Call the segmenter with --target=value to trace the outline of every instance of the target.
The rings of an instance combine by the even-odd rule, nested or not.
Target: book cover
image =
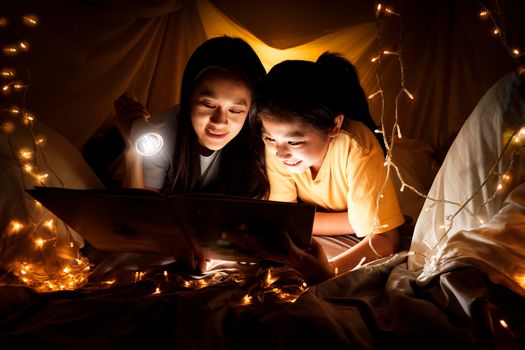
[[[194,247],[204,253],[208,258],[250,262],[265,260],[271,255],[284,253],[285,250],[279,230],[285,229],[297,246],[305,248],[310,246],[315,207],[304,203],[294,203],[259,200],[241,197],[199,193],[164,195],[157,192],[144,189],[74,189],[39,186],[25,190],[33,197],[96,248],[109,251],[151,253],[168,256],[172,256],[180,249],[187,249]]]

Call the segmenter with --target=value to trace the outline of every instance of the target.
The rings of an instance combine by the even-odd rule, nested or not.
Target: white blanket
[[[503,77],[487,91],[465,123],[450,149],[427,196],[440,201],[427,199],[416,224],[411,249],[415,254],[409,258],[409,269],[414,270],[424,267],[423,272],[417,280],[421,283],[426,283],[436,276],[455,267],[464,266],[476,267],[487,273],[492,281],[497,281],[524,295],[525,276],[525,211],[523,207],[525,186],[525,154],[523,150],[525,135],[520,135],[519,130],[525,126],[525,79],[516,73],[509,73]],[[514,132],[514,137],[505,149],[507,142]],[[497,190],[499,183],[503,188]],[[458,210],[464,204],[464,209]]]

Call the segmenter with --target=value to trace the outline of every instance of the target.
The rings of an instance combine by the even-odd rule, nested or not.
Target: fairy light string
[[[384,166],[386,167],[386,176],[381,188],[376,199],[376,210],[373,223],[368,236],[368,245],[377,258],[382,257],[373,246],[373,235],[378,234],[374,232],[377,228],[387,228],[388,224],[378,225],[379,217],[379,210],[384,191],[388,181],[393,163],[393,151],[396,137],[402,138],[401,130],[398,123],[399,117],[399,101],[404,92],[412,99],[415,97],[405,88],[405,73],[402,55],[402,26],[401,15],[389,7],[384,7],[381,3],[377,4],[375,13],[376,21],[378,48],[378,55],[370,60],[376,64],[376,78],[379,89],[367,98],[371,99],[379,95],[381,98],[380,121],[381,125],[381,129],[374,132],[381,134],[386,151]],[[396,56],[400,67],[401,87],[395,98],[394,121],[390,134],[387,135],[384,117],[385,117],[385,98],[382,80],[382,63],[385,55]],[[398,16],[399,32],[399,37],[396,51],[386,50],[383,49],[383,30],[381,24],[381,19],[385,16]],[[404,181],[400,179],[402,183],[404,188]],[[398,169],[396,169],[399,175]]]
[[[458,207],[453,213],[445,217],[446,222],[443,234],[433,246],[428,245],[430,249],[424,253],[419,253],[412,251],[396,254],[389,258],[380,259],[378,263],[373,261],[362,266],[363,260],[354,269],[365,269],[371,271],[381,267],[387,265],[400,256],[405,257],[416,254],[423,256],[426,260],[423,269],[423,275],[427,275],[435,270],[440,252],[445,246],[445,240],[452,229],[456,217],[463,211],[477,218],[480,224],[485,223],[479,216],[480,211],[500,194],[505,193],[504,188],[506,184],[512,183],[511,172],[520,152],[525,146],[525,126],[513,130],[496,160],[478,187],[474,189],[468,198],[461,202],[452,201],[445,198],[432,198],[405,182],[398,167],[392,160],[392,154],[396,130],[398,139],[402,137],[398,122],[399,98],[404,92],[412,101],[415,96],[405,88],[404,69],[400,43],[398,47],[398,51],[394,52],[382,49],[382,33],[379,21],[381,14],[393,14],[401,19],[399,14],[378,4],[376,8],[376,17],[379,55],[370,60],[377,64],[376,77],[378,82],[379,90],[369,95],[369,100],[381,95],[381,130],[375,131],[382,134],[387,151],[384,164],[387,168],[387,179],[390,168],[393,168],[401,184],[400,192],[406,188],[431,202],[424,210],[429,210],[434,207],[436,203],[445,203]],[[383,89],[381,81],[381,64],[384,55],[395,55],[399,61],[401,80],[401,89],[396,95],[394,117],[394,121],[389,144],[385,133],[384,114],[385,103]],[[525,55],[518,48],[509,46],[503,24],[499,3],[495,0],[495,5],[500,19],[499,23],[486,6],[482,6],[483,10],[479,14],[480,18],[490,18],[494,27],[491,33],[498,37],[509,55],[520,67],[519,58]],[[480,192],[491,183],[492,178],[495,184],[492,194],[477,207],[472,210],[467,207]],[[496,324],[506,330],[514,338],[514,334],[505,319],[499,318]],[[383,195],[384,184],[377,198],[374,229],[378,219],[380,201]],[[525,288],[525,274],[521,273],[513,276],[514,280],[523,288]],[[373,252],[377,255],[370,238],[368,242]],[[506,168],[503,163],[508,153],[508,160]],[[402,33],[400,24],[400,38]],[[498,172],[499,167],[504,168]]]
[[[429,247],[432,254],[452,229],[454,220],[460,212],[464,211],[477,218],[481,209],[493,200],[499,193],[503,193],[504,184],[510,182],[510,172],[520,150],[515,150],[509,155],[510,160],[507,169],[501,173],[495,172],[513,139],[520,138],[525,134],[525,129],[516,129],[479,187],[465,200],[461,202],[452,201],[445,198],[434,198],[427,195],[405,181],[398,166],[393,161],[393,151],[396,138],[401,139],[402,135],[399,123],[399,110],[400,98],[405,94],[411,101],[415,98],[413,93],[407,89],[405,81],[405,70],[402,51],[402,26],[401,15],[390,7],[386,7],[380,3],[376,5],[375,13],[377,30],[378,54],[370,61],[376,64],[376,78],[378,86],[378,90],[368,96],[370,100],[380,96],[381,100],[380,118],[381,128],[375,131],[383,136],[383,140],[387,151],[385,157],[384,165],[387,169],[387,180],[389,176],[392,167],[401,184],[400,193],[407,189],[431,202],[424,210],[428,210],[438,203],[450,204],[458,207],[454,213],[446,217],[447,222],[444,233],[433,247]],[[385,113],[385,96],[381,77],[382,73],[382,63],[386,56],[396,57],[399,64],[400,74],[400,88],[395,97],[393,126],[390,133],[386,132],[384,117]],[[498,37],[509,55],[519,64],[518,58],[524,55],[519,48],[509,46],[506,37],[506,32],[502,24],[502,17],[497,0],[494,3],[498,10],[500,25],[494,16],[487,7],[482,5],[483,10],[479,14],[480,18],[490,18],[494,27],[491,32]],[[399,22],[399,31],[397,51],[383,49],[383,32],[380,20],[392,16],[397,17]],[[467,206],[487,184],[493,175],[499,176],[498,183],[492,195],[474,210],[470,210]],[[387,181],[386,179],[377,198],[375,215],[371,233],[378,227],[379,207]],[[372,239],[368,239],[368,243],[371,249],[379,258],[379,255],[372,245]],[[480,225],[485,221],[478,218]],[[427,260],[432,257],[423,254]]]
[[[494,0],[495,14],[485,5],[480,1],[480,5],[482,9],[479,14],[479,16],[482,20],[488,18],[491,22],[493,26],[492,30],[492,34],[497,37],[498,37],[502,45],[510,57],[519,65],[521,64],[519,58],[525,56],[525,53],[520,50],[517,46],[513,46],[509,45],[507,37],[507,32],[503,22],[503,18],[498,0]]]
[[[24,284],[40,292],[48,292],[58,290],[73,290],[85,285],[90,271],[90,265],[88,259],[82,255],[69,227],[48,212],[36,201],[25,195],[21,200],[25,205],[25,219],[17,218],[10,218],[10,222],[0,238],[3,249],[14,249],[13,245],[17,245],[16,250],[23,254],[15,254],[16,258],[5,266],[7,274],[0,277],[0,284],[11,283],[11,275]],[[3,59],[0,68],[0,80],[2,99],[1,113],[4,114],[0,131],[5,135],[11,155],[18,167],[23,188],[31,187],[35,184],[45,186],[50,179],[49,175],[64,188],[64,183],[48,162],[44,149],[46,142],[45,136],[35,134],[33,128],[37,120],[37,115],[25,108],[30,77],[29,70],[24,70],[25,77],[21,76],[13,61],[17,60],[20,66],[25,65],[19,61],[30,51],[31,45],[27,38],[19,38],[2,47]],[[0,16],[0,32],[6,33],[7,29],[20,35],[25,33],[24,29],[37,27],[39,20],[35,14],[25,14],[11,18]],[[13,142],[12,135],[19,127],[28,132],[31,143],[18,149]],[[60,236],[59,230],[66,234]]]

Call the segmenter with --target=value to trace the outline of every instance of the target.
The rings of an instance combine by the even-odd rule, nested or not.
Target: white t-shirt
[[[145,186],[158,189],[162,189],[166,181],[174,176],[174,171],[173,156],[175,151],[174,144],[175,146],[176,131],[178,120],[179,106],[176,105],[166,110],[155,114],[150,118],[149,122],[157,127],[159,132],[163,138],[164,142],[163,146],[160,152],[152,156],[143,158],[143,164],[144,182]],[[200,156],[201,171],[201,175],[198,186],[203,187],[208,184],[217,176],[220,157],[220,151],[215,151],[209,156]]]

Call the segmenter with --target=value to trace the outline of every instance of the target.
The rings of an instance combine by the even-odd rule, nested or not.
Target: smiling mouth
[[[294,162],[288,161],[283,161],[283,162],[286,166],[293,167],[294,167],[298,165],[303,162],[300,160]]]
[[[221,138],[226,136],[228,132],[226,131],[219,131],[207,129],[206,130],[207,135],[208,135],[213,138]]]

